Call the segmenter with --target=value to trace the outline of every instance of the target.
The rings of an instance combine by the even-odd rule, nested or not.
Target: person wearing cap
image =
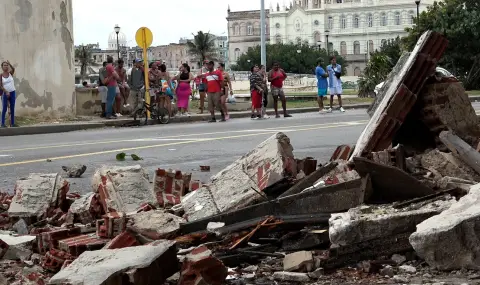
[[[143,98],[142,87],[143,89],[145,81],[144,74],[144,73],[141,68],[141,62],[143,62],[139,59],[135,59],[133,68],[132,69],[128,78],[128,84],[130,87],[130,95],[132,99],[133,97],[134,103],[134,109],[132,110],[137,110],[140,106],[139,107],[140,98]]]
[[[211,120],[208,122],[216,122],[215,113],[215,107],[219,110],[221,114],[221,122],[225,122],[225,114],[221,105],[221,94],[224,84],[224,80],[222,71],[214,69],[214,62],[210,60],[207,64],[207,72],[204,76],[204,78],[207,82],[207,92],[208,106],[210,110],[211,116]]]

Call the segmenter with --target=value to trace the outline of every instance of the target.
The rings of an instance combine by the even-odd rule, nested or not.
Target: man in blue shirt
[[[328,85],[328,81],[327,79],[329,75],[328,74],[322,66],[323,66],[323,60],[319,58],[318,63],[315,72],[317,80],[318,94],[318,99],[317,97],[319,108],[319,113],[323,113],[324,109],[324,106],[323,101],[325,97],[327,94]]]
[[[337,64],[336,61],[336,57],[332,56],[330,60],[331,60],[331,64],[327,66],[327,71],[329,75],[330,99],[330,107],[329,112],[332,112],[334,96],[337,95],[341,112],[345,112],[345,111],[342,106],[342,100],[341,96],[343,91],[342,90],[342,84],[341,77],[342,69],[341,65]]]

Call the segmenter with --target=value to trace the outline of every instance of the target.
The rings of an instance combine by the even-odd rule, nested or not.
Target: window
[[[236,48],[234,52],[235,60],[237,61],[239,59],[240,55],[240,49],[238,48]]]
[[[356,55],[360,54],[360,43],[357,41],[355,41],[353,46],[354,48],[354,54]]]
[[[332,53],[334,52],[334,47],[332,42],[329,42],[328,47],[329,47],[328,50],[329,51]]]
[[[413,25],[414,23],[414,16],[415,18],[414,13],[414,12],[415,11],[411,10],[407,13],[409,14],[408,21],[410,25]]]
[[[275,41],[277,44],[281,44],[282,42],[282,40],[281,35],[276,35],[275,37]]]
[[[395,25],[401,25],[401,17],[400,12],[395,12],[395,18],[394,16]]]
[[[382,26],[387,26],[387,19],[388,21],[386,13],[382,13],[381,15],[380,24]]]
[[[321,41],[320,33],[317,31],[316,31],[313,36],[314,38],[314,44],[317,45],[317,43]]]
[[[367,17],[367,23],[368,27],[373,27],[373,18],[372,14],[368,14]]]
[[[368,53],[372,53],[374,50],[374,44],[373,40],[369,40],[368,43]]]
[[[354,70],[354,76],[360,76],[361,75],[361,71],[359,67],[356,67]]]
[[[340,26],[342,29],[346,29],[346,18],[343,14],[340,19]]]
[[[247,26],[247,35],[253,35],[253,28],[252,24],[248,23]]]
[[[333,28],[333,17],[330,16],[328,19],[328,27],[331,31]]]
[[[342,41],[340,44],[340,52],[342,56],[348,55],[347,54],[347,45],[345,41]]]
[[[360,20],[358,15],[356,15],[358,14],[354,15],[353,24],[354,28],[359,28],[360,24]]]
[[[233,35],[239,35],[240,33],[240,28],[238,24],[234,24],[233,27]]]

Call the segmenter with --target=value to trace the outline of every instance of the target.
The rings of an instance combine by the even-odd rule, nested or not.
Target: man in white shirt
[[[342,105],[342,100],[341,96],[343,91],[342,88],[342,84],[341,77],[342,69],[341,65],[336,63],[336,57],[332,56],[330,60],[331,60],[331,64],[327,66],[327,70],[329,77],[330,99],[330,107],[327,111],[332,113],[333,107],[334,96],[336,95],[338,98],[340,109],[341,112],[345,112],[345,111]]]

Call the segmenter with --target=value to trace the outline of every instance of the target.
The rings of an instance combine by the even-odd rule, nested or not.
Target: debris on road
[[[480,129],[477,118],[461,84],[456,79],[433,76],[436,65],[448,43],[442,35],[428,31],[420,38],[415,49],[401,57],[369,111],[371,119],[355,146],[341,145],[335,149],[330,159],[317,168],[317,160],[311,157],[295,159],[289,136],[279,132],[203,183],[183,171],[157,168],[152,183],[142,166],[105,166],[96,170],[92,180],[92,192],[84,195],[69,192],[69,183],[58,174],[33,174],[17,181],[14,195],[0,192],[0,230],[0,261],[0,285],[3,279],[10,284],[129,284],[142,285],[165,284],[328,284],[472,284],[469,280],[478,279],[480,267],[478,240],[480,189]],[[69,177],[75,177],[83,167],[64,168]],[[125,161],[127,154],[119,153],[116,160]],[[437,270],[456,270],[445,274]],[[131,154],[133,160],[142,159]]]
[[[80,178],[85,172],[87,168],[85,165],[76,165],[71,167],[63,166],[62,167],[63,171],[66,172],[68,177],[71,178]]]

